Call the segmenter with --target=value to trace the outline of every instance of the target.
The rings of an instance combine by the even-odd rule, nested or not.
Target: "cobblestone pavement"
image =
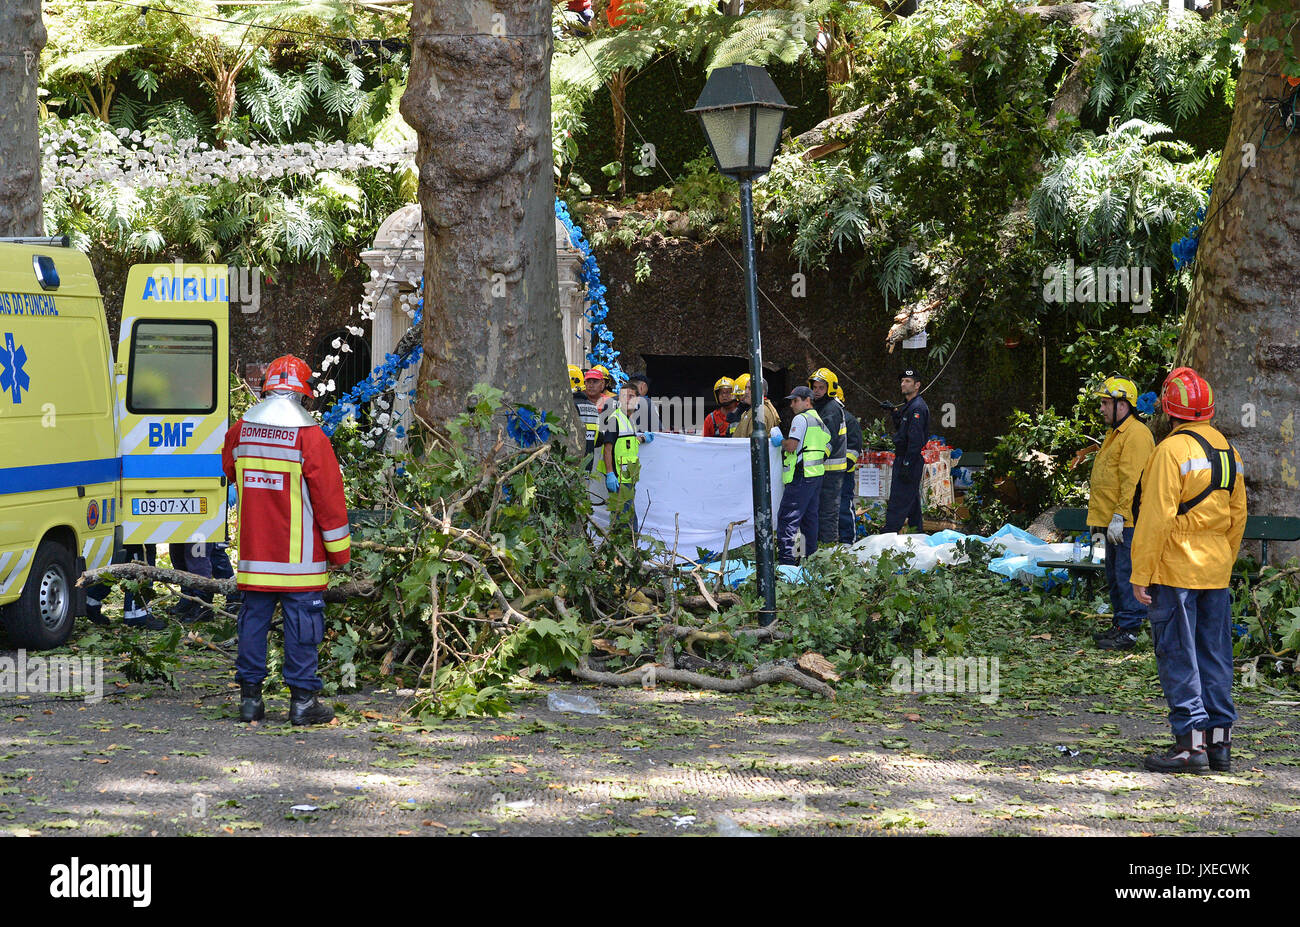
[[[1300,834],[1300,718],[1295,700],[1259,692],[1242,699],[1232,775],[1162,776],[1140,770],[1140,755],[1165,744],[1164,707],[1155,690],[1136,696],[1122,711],[1098,697],[1055,700],[1010,696],[987,705],[968,695],[842,694],[833,704],[784,688],[741,697],[675,689],[611,690],[549,682],[517,694],[512,714],[498,718],[414,723],[400,713],[408,700],[383,690],[338,697],[339,724],[304,730],[287,725],[287,697],[270,698],[266,723],[244,726],[234,720],[239,698],[226,663],[188,654],[180,691],[110,678],[101,702],[32,696],[0,696],[0,831],[23,835],[345,834],[350,835],[711,835],[734,824],[753,832],[777,834],[941,834],[964,835]],[[600,716],[548,711],[547,693],[586,694],[600,703]]]

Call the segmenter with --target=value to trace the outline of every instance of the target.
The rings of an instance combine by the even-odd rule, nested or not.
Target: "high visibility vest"
[[[593,453],[598,432],[598,420],[599,414],[597,406],[582,392],[575,392],[574,397],[575,404],[580,420],[584,426],[585,436],[585,454]]]
[[[810,409],[801,413],[795,418],[806,417],[807,425],[801,445],[795,452],[784,452],[783,484],[790,484],[793,480],[796,468],[802,463],[804,477],[811,478],[824,475],[826,454],[831,442],[831,434],[817,413]]]
[[[613,452],[615,471],[621,485],[635,484],[638,474],[639,450],[640,440],[629,418],[620,407],[612,413],[612,421],[618,426],[618,436],[613,446]],[[607,473],[602,454],[595,467],[598,473]]]

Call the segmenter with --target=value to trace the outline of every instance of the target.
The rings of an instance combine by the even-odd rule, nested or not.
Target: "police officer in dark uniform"
[[[919,394],[921,380],[914,369],[905,369],[900,376],[900,385],[905,401],[901,407],[896,408],[889,402],[881,403],[891,414],[896,431],[894,436],[895,456],[884,533],[898,532],[905,523],[913,525],[917,531],[923,530],[922,507],[920,496],[923,467],[922,452],[930,431],[930,415],[928,407]]]

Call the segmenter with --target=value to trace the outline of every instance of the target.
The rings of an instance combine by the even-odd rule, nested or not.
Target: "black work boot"
[[[1231,727],[1215,727],[1205,732],[1205,748],[1208,760],[1209,768],[1214,771],[1227,772],[1231,771],[1230,735]]]
[[[333,710],[320,702],[316,697],[317,693],[301,689],[290,687],[291,696],[290,707],[290,720],[293,725],[311,725],[328,723],[335,718]]]
[[[265,718],[265,706],[262,696],[262,684],[241,682],[240,687],[241,692],[240,721],[245,722],[259,721]]]
[[[150,613],[147,613],[141,617],[124,620],[124,625],[131,628],[153,631],[164,630],[167,626],[166,622]]]
[[[1100,650],[1132,650],[1139,636],[1134,632],[1115,627],[1112,633],[1097,640],[1096,645]]]
[[[1208,771],[1209,764],[1205,746],[1205,731],[1193,730],[1186,734],[1177,736],[1173,747],[1163,754],[1152,754],[1145,759],[1144,766],[1149,771],[1167,773],[1198,773]]]
[[[187,604],[191,607],[187,616],[180,618],[182,623],[187,624],[206,622],[213,620],[214,616],[210,606],[212,601],[208,598],[203,598],[202,603],[187,600]]]

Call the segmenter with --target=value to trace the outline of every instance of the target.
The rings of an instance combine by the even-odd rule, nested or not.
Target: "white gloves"
[[[1123,539],[1124,521],[1124,516],[1116,512],[1113,516],[1106,530],[1107,539],[1113,544],[1121,544]]]

